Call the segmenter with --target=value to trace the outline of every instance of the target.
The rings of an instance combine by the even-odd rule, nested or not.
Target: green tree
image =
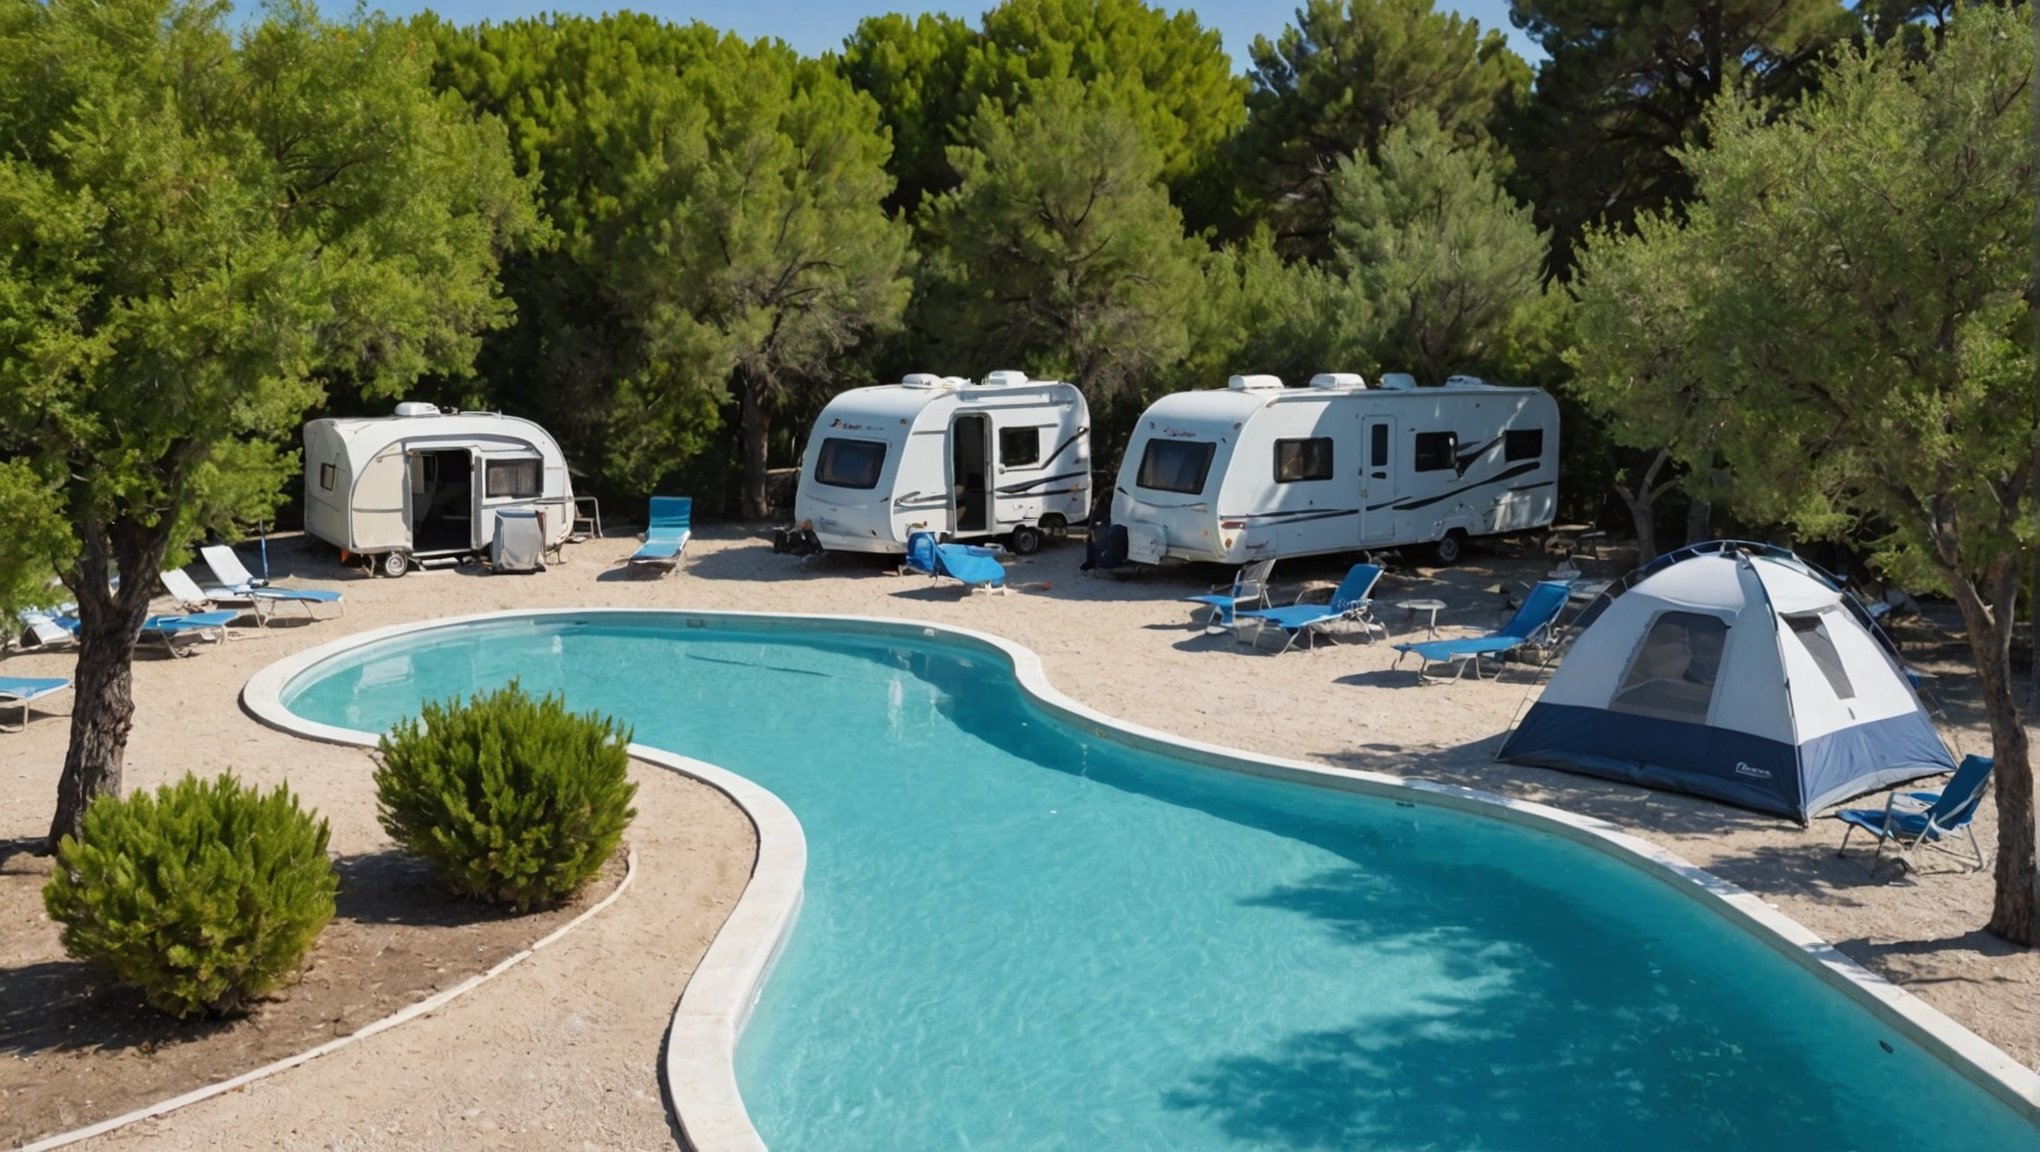
[[[963,82],[971,53],[980,41],[980,34],[964,21],[940,12],[913,17],[893,13],[865,18],[845,44],[838,68],[854,86],[873,97],[893,144],[889,168],[898,184],[886,204],[888,212],[912,215],[928,195],[944,193],[954,187],[957,179],[946,154],[976,107],[976,97],[968,93]]]
[[[140,0],[0,0],[0,318],[0,457],[10,492],[37,498],[0,503],[8,567],[30,563],[62,577],[81,619],[72,730],[50,840],[76,832],[89,799],[118,789],[132,712],[130,659],[159,572],[200,534],[268,513],[297,463],[287,444],[328,381],[387,396],[427,373],[465,371],[481,331],[506,317],[493,280],[498,248],[535,227],[527,190],[514,176],[501,130],[430,92],[424,62],[402,28],[374,18],[351,26],[323,22],[308,8],[281,4],[236,44],[228,4]]]
[[[1756,519],[1790,522],[1809,535],[1839,534],[1866,522],[1890,526],[1878,549],[1888,570],[1924,567],[1951,593],[1962,615],[1992,731],[2000,830],[1991,932],[2026,945],[2040,940],[2032,776],[2026,732],[2011,687],[2010,646],[2024,559],[2034,549],[2040,408],[2031,309],[2035,199],[2034,41],[2021,10],[1962,8],[1939,48],[1916,54],[1903,43],[1843,52],[1815,95],[1776,116],[1744,99],[1727,100],[1708,120],[1711,147],[1680,153],[1697,193],[1682,227],[1652,217],[1634,237],[1602,232],[1587,247],[1580,271],[1579,390],[1631,444],[1672,433],[1688,457],[1701,444],[1729,466],[1729,499]],[[1654,329],[1670,317],[1672,340]]]
[[[1478,147],[1457,147],[1426,111],[1388,131],[1372,160],[1355,156],[1331,180],[1336,209],[1332,221],[1336,263],[1353,287],[1354,314],[1366,318],[1374,370],[1409,370],[1423,383],[1442,383],[1449,375],[1491,373],[1504,366],[1509,346],[1550,317],[1556,302],[1541,290],[1547,243],[1526,206],[1518,205],[1501,184],[1492,151]]]
[[[892,185],[876,105],[823,62],[802,59],[777,40],[749,43],[698,24],[684,28],[625,13],[614,17],[519,22],[466,34],[441,32],[442,82],[507,120],[520,162],[543,183],[543,202],[560,234],[558,246],[511,266],[506,277],[524,315],[484,361],[503,369],[510,391],[543,415],[556,408],[583,451],[601,444],[610,480],[642,492],[710,440],[724,403],[735,407],[740,425],[746,515],[765,516],[765,477],[772,422],[789,391],[828,383],[833,358],[897,320],[907,301],[907,225],[882,211]]]
[[[1519,192],[1538,207],[1541,222],[1552,231],[1559,271],[1569,269],[1572,249],[1588,226],[1600,221],[1624,226],[1640,212],[1678,206],[1692,195],[1691,176],[1675,153],[1703,130],[1703,114],[1716,97],[1731,91],[1759,98],[1782,98],[1800,93],[1822,53],[1856,31],[1857,24],[1840,0],[1697,0],[1663,5],[1636,0],[1511,0],[1512,21],[1542,47],[1549,57],[1539,68],[1533,98],[1511,133]]]
[[[894,171],[902,188],[894,203],[917,212],[920,192],[939,194],[956,188],[964,175],[946,162],[945,147],[967,143],[982,102],[988,98],[1010,113],[1031,101],[1037,89],[1079,80],[1130,120],[1160,163],[1161,177],[1180,208],[1207,214],[1224,194],[1221,150],[1245,119],[1245,85],[1234,73],[1216,32],[1203,27],[1189,10],[1174,12],[1136,0],[1007,0],[985,13],[978,32],[946,18],[875,17],[865,21],[846,44],[842,68],[861,88],[879,99],[895,141]]]
[[[941,350],[951,363],[1018,366],[1038,376],[1057,375],[1079,383],[1095,402],[1110,399],[1188,352],[1191,306],[1204,246],[1183,234],[1181,219],[1160,181],[1161,160],[1117,104],[1070,79],[1039,84],[1031,101],[1010,114],[988,99],[973,122],[969,144],[952,150],[951,161],[964,176],[960,188],[930,204],[924,224],[931,253],[922,292],[926,331],[955,333]]]
[[[1311,0],[1274,42],[1259,36],[1253,42],[1249,118],[1236,143],[1236,170],[1287,251],[1320,260],[1329,256],[1338,195],[1333,176],[1350,157],[1371,158],[1393,128],[1427,116],[1457,148],[1496,148],[1496,127],[1527,94],[1531,71],[1498,31],[1482,32],[1477,22],[1436,10],[1430,0]]]

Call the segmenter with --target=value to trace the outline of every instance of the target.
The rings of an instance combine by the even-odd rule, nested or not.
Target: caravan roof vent
[[[902,386],[918,388],[939,388],[951,386],[951,382],[936,374],[930,373],[911,373],[903,377]]]
[[[1025,372],[1014,370],[997,370],[987,374],[981,382],[981,386],[990,387],[1013,387],[1026,385],[1030,382]]]
[[[1484,388],[1492,386],[1479,378],[1468,375],[1454,375],[1447,378],[1443,386],[1447,388],[1463,389],[1468,388]]]
[[[1393,372],[1381,374],[1378,381],[1378,387],[1387,390],[1412,390],[1417,386],[1414,376],[1408,373]]]
[[[401,402],[395,406],[395,415],[399,417],[422,417],[437,416],[441,414],[439,409],[436,405],[425,402]]]
[[[1269,375],[1234,375],[1229,378],[1228,389],[1236,391],[1252,391],[1281,390],[1285,387],[1279,376]]]
[[[1322,373],[1313,376],[1309,382],[1310,387],[1316,389],[1339,390],[1363,389],[1367,386],[1362,375],[1355,373]]]

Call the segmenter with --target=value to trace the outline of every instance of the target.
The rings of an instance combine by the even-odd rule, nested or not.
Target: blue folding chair
[[[1471,664],[1477,679],[1481,678],[1480,661],[1483,656],[1497,657],[1496,678],[1501,674],[1501,658],[1519,648],[1549,639],[1567,603],[1570,581],[1542,581],[1535,586],[1512,618],[1502,629],[1484,636],[1397,644],[1397,667],[1405,655],[1416,654],[1421,662],[1418,672],[1420,682],[1445,681],[1428,675],[1429,663],[1453,661],[1459,665],[1451,681],[1458,681]]]
[[[1278,655],[1289,650],[1298,639],[1309,637],[1306,647],[1314,647],[1314,636],[1331,624],[1342,621],[1359,622],[1370,637],[1375,624],[1371,617],[1371,592],[1385,570],[1379,565],[1361,563],[1353,566],[1337,588],[1329,604],[1299,604],[1255,610],[1243,610],[1233,613],[1236,626],[1249,620],[1282,629],[1286,634],[1286,640]]]
[[[1832,815],[1849,826],[1836,856],[1842,856],[1855,830],[1862,829],[1877,838],[1877,848],[1869,867],[1874,875],[1887,844],[1896,848],[1901,865],[1914,868],[1913,851],[1924,845],[1940,848],[1942,839],[1966,836],[1978,872],[1984,868],[1984,856],[1974,833],[1972,821],[1986,792],[1995,763],[1991,758],[1972,754],[1964,759],[1942,791],[1893,792],[1883,809],[1843,809]]]

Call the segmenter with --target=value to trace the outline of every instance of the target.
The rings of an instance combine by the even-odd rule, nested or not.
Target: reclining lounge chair
[[[1313,647],[1315,636],[1332,624],[1341,621],[1359,622],[1370,638],[1376,625],[1371,616],[1371,591],[1384,572],[1381,566],[1362,562],[1353,566],[1337,588],[1328,604],[1298,604],[1269,608],[1237,611],[1233,615],[1236,627],[1248,621],[1280,628],[1286,633],[1286,642],[1277,654],[1288,651],[1299,638],[1308,638],[1307,647]]]
[[[1234,624],[1234,612],[1244,609],[1271,607],[1268,588],[1275,560],[1270,558],[1244,566],[1237,573],[1229,591],[1215,588],[1210,594],[1188,596],[1186,600],[1209,608],[1202,625],[1206,630],[1229,628]]]
[[[1567,581],[1542,581],[1533,588],[1513,617],[1502,629],[1485,636],[1396,644],[1397,666],[1405,654],[1416,654],[1420,659],[1419,682],[1443,682],[1443,678],[1430,677],[1427,669],[1432,662],[1456,662],[1458,666],[1451,680],[1458,681],[1470,664],[1477,678],[1481,678],[1480,660],[1484,655],[1496,658],[1495,679],[1500,675],[1502,658],[1516,649],[1549,639],[1559,617],[1567,604],[1570,585]]]
[[[221,586],[203,589],[204,598],[214,603],[245,602],[254,608],[258,625],[266,625],[267,617],[280,604],[296,604],[303,608],[308,616],[315,616],[312,605],[333,604],[344,614],[344,595],[336,590],[287,588],[275,586],[253,576],[242,563],[231,546],[216,545],[201,548],[201,556]],[[173,595],[185,599],[175,589]],[[264,612],[264,605],[269,605],[269,612]]]
[[[0,732],[19,732],[25,729],[29,716],[31,704],[40,699],[70,689],[71,680],[59,678],[29,678],[0,676],[0,705],[18,705],[21,713],[20,722],[12,727],[0,723]]]
[[[691,538],[691,498],[655,496],[650,499],[648,522],[643,544],[624,561],[633,568],[640,566],[661,569],[664,575],[676,570],[684,550]]]

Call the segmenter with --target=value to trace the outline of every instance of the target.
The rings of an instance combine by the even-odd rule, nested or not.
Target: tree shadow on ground
[[[519,914],[500,906],[453,894],[439,881],[426,863],[394,849],[337,857],[333,863],[341,881],[335,904],[335,920],[428,927],[454,927],[519,918]]]

